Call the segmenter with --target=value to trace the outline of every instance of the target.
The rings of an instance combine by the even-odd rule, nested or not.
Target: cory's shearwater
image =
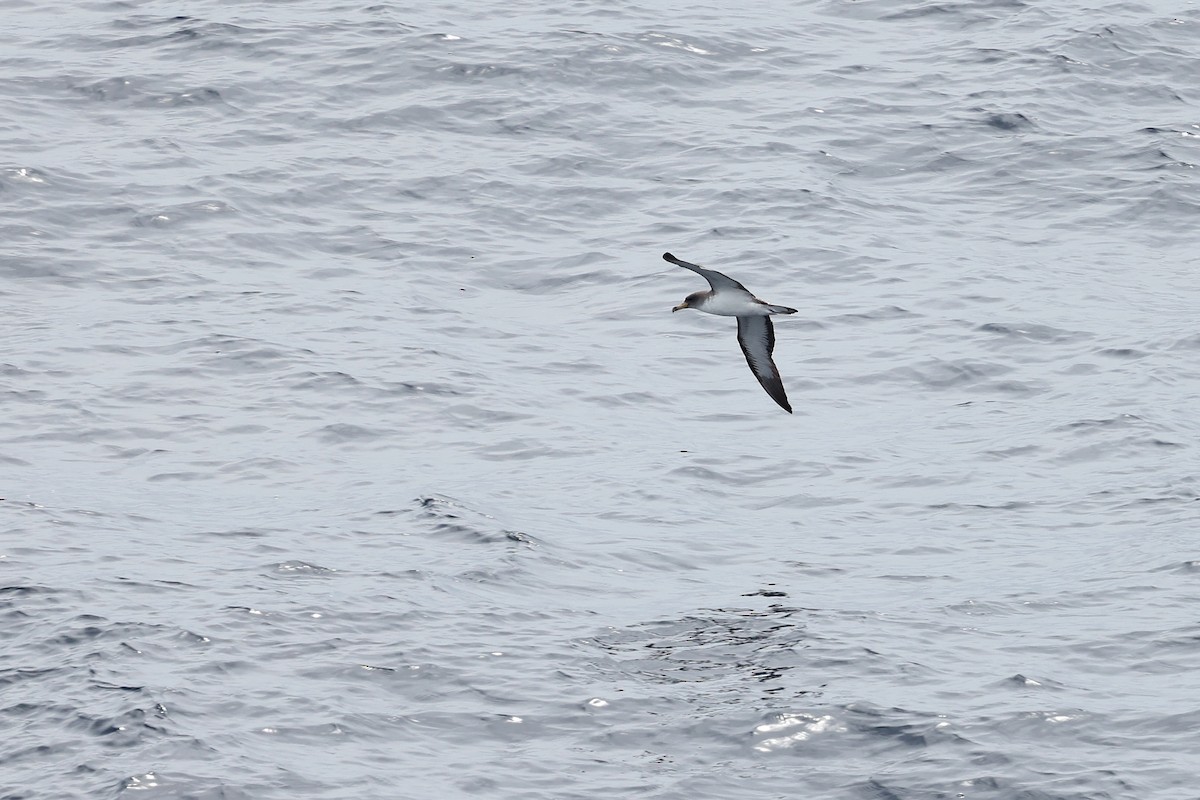
[[[678,259],[670,253],[663,253],[664,260],[697,273],[708,281],[712,290],[692,293],[680,304],[674,307],[672,312],[690,308],[717,315],[737,317],[738,326],[738,340],[750,368],[766,392],[788,413],[792,413],[779,373],[772,359],[775,337],[770,315],[796,313],[796,309],[766,303],[752,295],[743,285],[721,273]]]

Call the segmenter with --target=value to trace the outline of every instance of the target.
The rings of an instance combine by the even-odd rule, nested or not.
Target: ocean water
[[[1200,278],[1200,12],[1195,3],[847,0],[795,3],[491,3],[418,7],[386,3],[77,2],[0,2],[0,304],[0,798],[759,798],[1043,800],[1199,798],[1200,595]],[[797,414],[779,410],[747,371],[729,319],[670,309],[704,281],[661,260],[664,250],[729,273],[766,300],[800,309],[776,322],[776,360]]]

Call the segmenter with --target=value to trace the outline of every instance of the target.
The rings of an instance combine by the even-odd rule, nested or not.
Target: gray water
[[[395,4],[79,2],[66,6],[7,0],[0,43],[0,398],[0,798],[958,798],[1200,798],[1199,417],[1200,12],[1195,4],[876,0],[791,3],[488,3],[417,9]],[[776,359],[797,414],[781,412],[745,368],[730,319],[669,309],[704,281],[661,260],[663,250],[729,273],[766,300],[801,310],[776,322]]]

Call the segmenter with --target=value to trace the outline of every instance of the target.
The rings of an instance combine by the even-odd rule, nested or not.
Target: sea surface
[[[0,789],[0,799],[403,800],[445,799],[1186,800],[1200,797],[1200,13],[1198,3],[881,0],[434,3],[0,0]],[[796,415],[777,408],[748,372],[729,318],[670,310],[704,281],[660,259],[665,251],[728,273],[767,301],[800,309],[776,320],[776,359]]]

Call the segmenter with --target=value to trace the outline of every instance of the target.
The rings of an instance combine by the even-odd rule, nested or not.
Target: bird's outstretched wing
[[[738,316],[738,340],[750,368],[766,392],[788,413],[792,413],[792,409],[788,401],[780,375],[772,357],[775,340],[772,322],[768,316]]]
[[[733,288],[743,291],[747,291],[743,285],[723,274],[677,258],[668,252],[663,254],[663,259],[671,263],[697,273],[706,279],[714,291],[727,288]]]

